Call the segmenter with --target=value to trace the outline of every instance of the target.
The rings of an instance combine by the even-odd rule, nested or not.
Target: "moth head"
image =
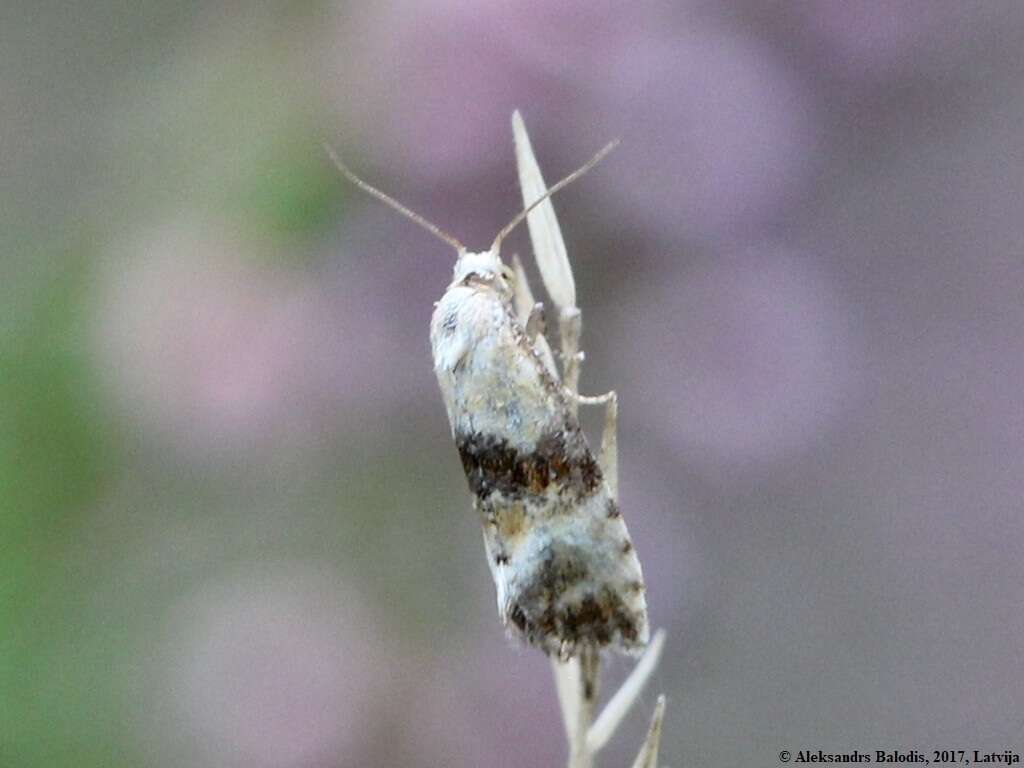
[[[502,262],[496,248],[490,250],[476,253],[465,251],[461,251],[454,267],[452,285],[488,285],[503,294],[511,295],[514,289],[514,271]]]

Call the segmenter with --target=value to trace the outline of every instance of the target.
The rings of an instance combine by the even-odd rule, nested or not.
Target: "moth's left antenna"
[[[345,177],[362,190],[385,203],[450,245],[461,253],[467,249],[459,240],[445,232],[422,216],[412,211],[391,197],[361,179],[343,163],[331,145],[325,142],[324,148],[334,164]]]

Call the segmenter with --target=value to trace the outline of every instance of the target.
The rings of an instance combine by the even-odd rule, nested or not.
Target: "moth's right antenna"
[[[582,166],[550,187],[547,191],[525,208],[498,233],[491,247],[495,252],[499,249],[503,239],[523,221],[532,210],[557,192],[583,175],[595,166],[609,153],[619,145],[620,141],[616,140],[606,145]]]
[[[331,145],[325,142],[324,147],[331,160],[342,174],[360,189],[382,201],[453,247],[460,253],[466,252],[466,248],[459,240],[448,234],[420,215],[412,211],[394,199],[361,179],[343,163]]]

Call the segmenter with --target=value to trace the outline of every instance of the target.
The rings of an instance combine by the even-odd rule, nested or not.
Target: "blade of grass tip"
[[[545,287],[558,309],[576,306],[575,284],[564,241],[551,199],[549,198],[532,210],[526,218],[535,256]],[[518,170],[524,206],[530,205],[548,191],[537,162],[521,115],[518,110],[513,113],[512,122]]]
[[[552,657],[551,662],[559,702],[568,743],[575,744],[577,725],[579,721],[580,693],[580,681],[578,660],[574,658],[566,662],[562,662]]]
[[[518,254],[514,254],[512,260],[516,278],[516,285],[514,299],[517,316],[525,327],[530,313],[535,305],[535,300],[529,286],[526,274]],[[538,333],[534,342],[548,370],[556,381],[560,378],[552,351],[546,337],[543,333]]]
[[[632,768],[656,768],[666,700],[663,693],[658,698],[648,733],[634,762]]]
[[[605,707],[590,729],[587,736],[587,744],[590,751],[596,752],[604,746],[613,734],[638,697],[657,665],[662,651],[666,634],[663,629],[658,629],[644,654],[633,670]]]

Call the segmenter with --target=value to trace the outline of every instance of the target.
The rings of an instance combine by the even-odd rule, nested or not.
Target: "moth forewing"
[[[527,642],[560,657],[571,656],[583,645],[633,652],[646,644],[648,631],[641,568],[618,509],[560,383],[551,373],[515,315],[513,289],[505,279],[496,253],[463,254],[455,267],[455,278],[435,308],[431,326],[431,338],[436,372],[459,453],[483,528],[503,622]]]

